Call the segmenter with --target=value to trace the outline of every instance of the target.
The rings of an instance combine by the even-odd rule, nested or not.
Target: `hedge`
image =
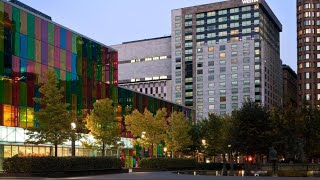
[[[140,161],[140,166],[141,168],[152,169],[169,170],[173,170],[173,169],[177,170],[184,169],[195,169],[196,165],[196,163],[194,159],[186,159],[168,158],[145,158]]]
[[[117,158],[105,157],[13,157],[4,159],[3,164],[3,168],[5,172],[10,173],[32,173],[53,172],[79,171],[97,170],[110,169],[121,169],[122,165],[121,160]]]

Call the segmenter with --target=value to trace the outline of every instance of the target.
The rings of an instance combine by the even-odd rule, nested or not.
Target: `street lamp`
[[[75,156],[75,137],[76,123],[72,122],[71,125],[72,134],[71,137],[72,140],[71,145],[71,152],[72,156]]]
[[[167,148],[165,146],[164,149],[163,149],[165,157],[167,156]]]
[[[230,165],[230,171],[229,176],[233,176],[234,174],[233,160],[232,149],[231,150],[232,145],[230,144],[229,143],[228,147],[230,151],[229,157]]]

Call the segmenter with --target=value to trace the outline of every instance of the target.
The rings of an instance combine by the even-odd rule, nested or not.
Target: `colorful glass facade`
[[[128,108],[132,110],[136,109],[142,112],[146,108],[153,113],[156,113],[157,110],[161,108],[166,108],[169,115],[170,115],[172,111],[180,111],[184,113],[190,120],[194,119],[194,111],[190,108],[178,105],[161,99],[155,98],[151,96],[120,87],[118,87],[118,101],[120,106],[122,110]],[[121,156],[124,167],[134,167],[138,166],[140,158],[152,155],[152,151],[159,157],[163,156],[163,146],[159,145],[152,148],[144,149],[138,146],[128,149],[122,149]],[[122,121],[121,128],[121,137],[132,138],[134,137],[126,131],[124,121]]]
[[[65,101],[70,104],[70,109],[80,115],[83,109],[91,109],[96,99],[110,97],[117,102],[117,52],[109,48],[61,26],[51,21],[24,10],[12,4],[5,2],[0,2],[0,126],[22,127],[23,128],[35,126],[38,124],[34,121],[33,112],[38,111],[40,106],[34,103],[33,97],[40,97],[38,90],[42,82],[45,82],[45,73],[49,70],[54,70],[57,74],[60,81],[60,86],[65,89]]]
[[[34,118],[34,112],[38,112],[41,107],[33,101],[33,97],[40,97],[41,95],[38,91],[41,85],[46,79],[46,71],[51,70],[56,72],[61,86],[65,91],[65,102],[70,103],[69,110],[79,115],[93,108],[93,104],[97,99],[110,98],[123,109],[119,114],[119,124],[121,124],[121,137],[126,140],[130,144],[128,139],[133,136],[126,132],[123,117],[126,107],[137,109],[142,112],[146,108],[155,113],[158,108],[166,107],[169,114],[174,110],[184,111],[187,116],[191,118],[193,113],[191,109],[177,105],[155,98],[125,89],[118,87],[118,54],[115,50],[68,29],[46,18],[33,13],[9,2],[0,0],[0,171],[3,157],[10,157],[17,154],[28,154],[32,155],[41,154],[48,154],[53,155],[51,146],[47,151],[47,145],[42,147],[29,145],[25,147],[20,145],[26,140],[25,128],[39,125]],[[139,159],[140,153],[139,147],[133,148],[129,145],[127,149],[123,149],[121,157],[124,159],[125,166],[130,167],[134,166]],[[68,155],[69,146],[62,146],[58,148],[65,148],[63,155]],[[80,151],[89,151],[78,147],[76,148]],[[158,153],[161,153],[161,147],[154,147],[159,149]],[[79,153],[84,155],[89,153]]]

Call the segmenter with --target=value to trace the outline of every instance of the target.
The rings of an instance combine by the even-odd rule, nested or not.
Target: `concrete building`
[[[282,106],[283,101],[282,62],[280,58],[280,33],[282,30],[282,25],[264,0],[245,1],[241,0],[231,0],[221,2],[172,10],[172,36],[171,40],[172,64],[172,81],[173,83],[172,94],[173,101],[177,103],[192,107],[196,110],[198,120],[208,116],[208,113],[216,113],[221,115],[232,112],[232,110],[240,107],[245,100],[251,99],[264,105],[268,108],[272,106]]]
[[[298,69],[298,104],[302,105],[304,101],[314,106],[320,106],[320,42],[320,35],[319,37],[320,29],[320,19],[319,21],[320,13],[320,2],[317,0],[297,0],[297,37],[298,41],[297,46],[298,51],[297,52],[298,59],[297,63]]]
[[[289,104],[293,105],[297,105],[297,76],[296,72],[293,71],[290,66],[284,64],[283,67],[283,97],[284,105],[289,105]]]
[[[171,92],[172,87],[171,83],[171,36],[162,37],[128,42],[127,41],[122,44],[111,46],[118,51],[119,57],[119,86],[125,87],[131,89],[147,94],[155,96],[166,100],[171,101]]]

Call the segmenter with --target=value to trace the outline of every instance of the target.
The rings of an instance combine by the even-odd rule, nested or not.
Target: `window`
[[[239,8],[232,8],[234,9],[230,9],[230,13],[235,13],[239,12]]]
[[[212,103],[216,100],[212,97],[210,98],[208,98],[208,102],[211,103]]]
[[[244,67],[243,65],[243,71],[249,71],[250,70],[250,66],[249,65],[245,65]]]
[[[238,74],[232,74],[232,79],[237,79],[238,78]]]
[[[231,35],[235,35],[239,34],[239,30],[231,30],[230,33]]]
[[[232,109],[238,109],[238,103],[232,103]]]
[[[196,14],[196,18],[202,18],[206,15],[203,13],[198,13],[200,14]]]
[[[227,14],[228,11],[226,10],[219,10],[218,13],[218,15],[222,15]]]
[[[305,86],[305,87],[307,90],[311,89],[311,84],[310,83],[306,83]]]
[[[219,55],[220,58],[226,58],[226,53],[225,52],[221,52]]]
[[[220,104],[220,109],[226,109],[226,104]]]
[[[225,89],[221,89],[220,91],[220,95],[225,95],[226,94],[226,90]]]
[[[209,88],[213,88],[214,87],[214,83],[209,83],[208,86]]]
[[[232,96],[232,101],[238,101],[238,96]]]
[[[208,47],[208,52],[214,52],[214,47]]]
[[[199,20],[201,21],[196,21],[196,25],[204,25],[205,23],[205,21],[203,20]],[[191,24],[192,26],[192,21]]]
[[[305,99],[309,101],[310,99],[311,101],[311,94],[306,94],[306,95]]]
[[[208,77],[208,81],[214,81],[214,75],[209,75]]]
[[[238,71],[238,67],[236,66],[232,66],[231,69],[232,72],[237,72]]]
[[[214,95],[215,93],[215,91],[213,90],[209,90],[208,93],[210,96]]]
[[[238,88],[232,88],[231,90],[232,94],[237,94],[238,92]]]
[[[192,26],[192,21],[186,21],[185,24],[185,26]]]
[[[216,13],[213,11],[211,12],[207,12],[207,17],[210,17],[215,16]]]
[[[209,107],[209,110],[213,110],[215,107],[215,105],[209,105],[208,109]]]
[[[196,32],[204,32],[205,30],[205,28],[204,27],[200,27],[196,29]]]
[[[227,97],[224,96],[220,97],[220,102],[226,102],[226,98]]]
[[[192,19],[192,14],[187,14],[186,16],[185,14],[185,19]]]
[[[244,87],[243,89],[243,93],[250,93],[250,87]]]
[[[232,87],[234,87],[238,86],[238,82],[236,81],[232,81],[231,83]]]
[[[231,57],[236,57],[238,54],[238,52],[236,51],[232,51],[231,53]]]
[[[203,98],[198,98],[197,101],[199,103],[203,103]]]
[[[246,13],[248,14],[242,14],[242,19],[252,18],[251,17],[251,13]]]

